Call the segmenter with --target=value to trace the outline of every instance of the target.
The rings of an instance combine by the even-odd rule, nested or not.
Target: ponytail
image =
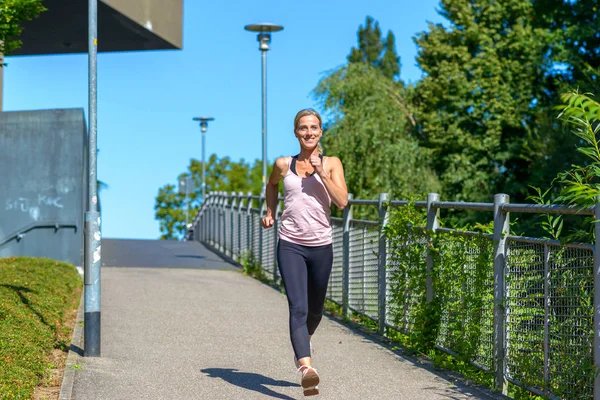
[[[320,142],[317,145],[317,150],[319,154],[319,155],[323,155],[323,148]]]

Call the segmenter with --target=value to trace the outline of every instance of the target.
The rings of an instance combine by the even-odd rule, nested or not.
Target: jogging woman
[[[298,369],[302,374],[302,385],[305,397],[318,394],[319,375],[312,365],[310,340],[322,318],[325,298],[333,261],[332,232],[330,217],[331,201],[342,210],[347,204],[348,196],[342,163],[337,157],[324,157],[319,142],[322,135],[322,119],[315,110],[306,109],[298,112],[294,120],[294,133],[300,144],[300,152],[297,156],[279,158],[275,161],[273,169],[266,186],[267,211],[262,221],[262,227],[267,228],[273,227],[278,196],[279,181],[283,179],[284,193],[284,210],[281,217],[278,235],[277,260],[288,301],[290,337]]]

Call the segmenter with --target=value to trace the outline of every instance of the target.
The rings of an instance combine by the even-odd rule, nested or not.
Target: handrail
[[[586,207],[582,208],[570,205],[548,204],[526,204],[509,203],[500,205],[503,212],[552,214],[565,215],[594,215],[594,207]],[[430,205],[436,209],[446,209],[484,211],[494,211],[494,203],[470,202],[461,202],[435,201]],[[349,200],[349,205],[366,206],[378,206],[380,200],[372,199],[353,199]],[[245,195],[241,196],[237,195],[232,196],[227,194],[210,193],[209,196],[219,196],[232,197],[242,199],[263,200],[264,197],[255,195],[249,196]],[[397,199],[389,201],[389,205],[394,206],[404,206],[410,203],[410,201]],[[416,207],[421,208],[427,207],[427,201],[414,201],[413,203]],[[203,203],[199,209],[197,215],[201,213],[206,203]],[[282,201],[284,197],[278,196],[278,201]]]
[[[78,226],[76,222],[63,223],[50,221],[45,221],[41,222],[35,222],[31,223],[20,229],[15,231],[0,241],[0,247],[15,239],[19,241],[24,238],[26,233],[35,229],[46,228],[53,228],[57,231],[62,228],[72,228],[77,232]]]

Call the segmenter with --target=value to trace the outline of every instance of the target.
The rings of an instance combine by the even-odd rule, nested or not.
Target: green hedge
[[[68,350],[72,326],[68,326],[66,319],[69,312],[77,308],[82,288],[82,281],[74,266],[53,260],[36,258],[0,258],[0,366],[0,399],[28,399],[33,397],[35,388],[41,384],[48,373],[53,367],[50,357],[54,349]]]

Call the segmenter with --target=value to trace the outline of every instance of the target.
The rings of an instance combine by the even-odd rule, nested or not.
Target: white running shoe
[[[304,396],[309,396],[318,395],[319,393],[318,385],[320,380],[317,370],[310,366],[302,365],[297,371],[302,373],[301,384],[303,390]]]

